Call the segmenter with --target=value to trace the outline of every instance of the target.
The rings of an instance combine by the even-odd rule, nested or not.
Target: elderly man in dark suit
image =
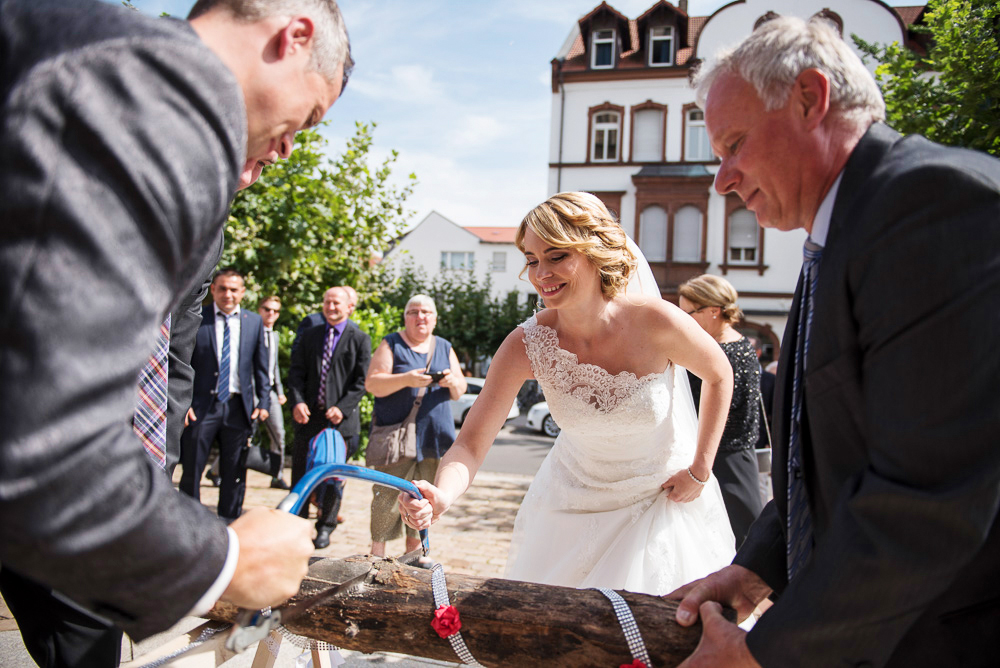
[[[341,287],[333,287],[325,292],[323,307],[325,322],[306,330],[292,356],[288,378],[288,385],[293,404],[293,419],[297,423],[293,445],[292,480],[293,486],[305,474],[309,440],[328,426],[337,429],[344,438],[349,457],[357,449],[360,432],[360,418],[358,405],[365,392],[364,382],[371,356],[371,339],[347,318],[352,311],[350,294]],[[318,534],[313,544],[319,549],[328,546],[330,533],[337,527],[337,515],[342,497],[342,485],[333,485],[325,495],[316,525]]]
[[[0,308],[6,324],[0,383],[7,391],[0,405],[0,560],[4,577],[14,573],[56,591],[124,628],[136,640],[167,628],[186,614],[205,612],[219,598],[246,608],[275,605],[297,591],[312,550],[308,523],[268,509],[254,509],[228,527],[188,497],[178,494],[146,455],[131,425],[138,377],[170,308],[195,291],[210,254],[217,251],[233,192],[254,182],[264,166],[291,154],[294,133],[317,122],[338,97],[351,66],[346,30],[335,2],[269,3],[198,0],[189,22],[148,17],[108,3],[85,0],[0,0],[0,87],[4,92],[0,115],[0,219],[18,223],[0,226]],[[50,655],[32,654],[45,665],[106,665],[103,660],[68,649],[42,628],[31,644]]]
[[[200,481],[212,443],[218,438],[221,481],[217,515],[230,522],[240,516],[246,484],[246,468],[240,465],[240,457],[252,430],[253,420],[267,420],[270,401],[270,387],[267,351],[262,320],[258,314],[239,307],[246,290],[243,277],[237,270],[229,268],[217,271],[210,289],[214,303],[204,307],[202,324],[197,333],[192,363],[195,373],[192,404],[187,414],[187,424],[182,439],[181,458],[182,472],[180,490],[200,500]]]
[[[983,154],[936,145],[917,135],[902,137],[881,123],[885,109],[872,76],[826,21],[780,18],[764,24],[743,43],[700,74],[697,85],[713,148],[722,160],[715,181],[719,193],[737,192],[764,226],[808,231],[803,270],[784,337],[775,398],[774,467],[775,497],[754,525],[731,566],[673,594],[682,597],[677,620],[688,625],[700,614],[704,623],[702,644],[684,666],[996,666],[1000,650],[1000,360],[995,348],[1000,326],[1000,161]],[[733,606],[745,617],[769,595],[775,602],[747,635],[719,615],[718,601]]]

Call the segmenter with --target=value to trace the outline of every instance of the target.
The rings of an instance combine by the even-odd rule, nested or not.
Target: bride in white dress
[[[662,595],[730,563],[735,544],[717,482],[710,476],[716,448],[722,433],[732,390],[732,369],[718,345],[686,313],[660,298],[647,264],[599,199],[587,193],[559,193],[529,213],[517,232],[517,244],[525,254],[528,278],[548,307],[511,332],[494,357],[481,395],[474,404],[455,443],[443,459],[435,482],[415,481],[426,499],[419,501],[400,495],[400,509],[404,522],[417,529],[429,526],[467,489],[505,419],[507,410],[525,379],[536,378],[562,431],[536,476],[517,514],[506,574],[510,579],[573,587],[602,587]],[[703,379],[700,423],[696,419],[685,374],[682,365]]]

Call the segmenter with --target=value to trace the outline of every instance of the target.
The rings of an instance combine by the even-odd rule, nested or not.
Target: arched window
[[[598,113],[594,116],[592,145],[593,149],[592,156],[593,161],[614,161],[618,160],[620,116],[618,112],[607,111]]]
[[[686,127],[685,159],[689,161],[698,162],[710,161],[714,159],[707,133],[704,117],[704,112],[700,109],[692,108],[685,114]]]
[[[632,135],[633,139],[632,150],[632,160],[638,162],[659,162],[663,160],[664,118],[664,113],[662,109],[651,109],[640,109],[634,113]]]
[[[678,209],[674,216],[673,239],[673,261],[678,262],[699,262],[701,259],[702,212],[696,207],[688,205]]]
[[[759,260],[759,229],[755,214],[745,208],[740,208],[730,214],[728,222],[728,245],[729,263],[734,264],[757,264]]]
[[[639,245],[648,262],[662,262],[666,261],[667,245],[667,211],[658,206],[651,206],[644,209],[640,216],[640,234]]]

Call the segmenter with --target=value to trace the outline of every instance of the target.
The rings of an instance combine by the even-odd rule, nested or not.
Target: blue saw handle
[[[373,483],[397,489],[417,499],[424,498],[418,488],[410,481],[365,467],[345,464],[326,464],[312,469],[296,484],[292,490],[280,503],[277,508],[297,515],[318,485],[336,477],[345,477],[366,480]],[[424,556],[429,553],[429,537],[427,529],[421,529],[420,536]]]

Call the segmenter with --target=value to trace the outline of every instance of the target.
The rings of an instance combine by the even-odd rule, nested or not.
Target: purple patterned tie
[[[327,329],[321,366],[320,380],[317,401],[318,405],[322,408],[326,409],[326,383],[335,343],[336,331],[334,327],[327,325]]]
[[[141,370],[138,381],[138,398],[133,419],[133,429],[140,438],[151,460],[161,469],[165,468],[166,456],[166,424],[168,357],[171,319],[169,314],[161,326],[154,353]]]
[[[798,323],[794,353],[792,411],[790,427],[788,458],[787,513],[788,530],[787,541],[787,570],[789,582],[811,554],[813,536],[811,515],[802,470],[801,421],[804,396],[803,379],[805,374],[813,314],[814,293],[818,277],[818,271],[823,248],[808,238],[804,246],[803,278],[798,317]]]

